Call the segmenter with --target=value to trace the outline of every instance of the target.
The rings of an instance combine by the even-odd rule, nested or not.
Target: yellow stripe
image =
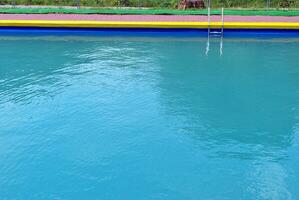
[[[208,22],[135,22],[113,21],[69,21],[47,20],[0,20],[0,26],[15,27],[64,27],[95,28],[196,28],[203,29],[208,27]],[[224,22],[224,28],[229,29],[299,29],[299,22]],[[211,28],[220,28],[222,24],[219,22],[211,22]]]

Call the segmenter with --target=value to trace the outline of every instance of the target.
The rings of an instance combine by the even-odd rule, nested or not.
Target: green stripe
[[[206,15],[208,10],[182,10],[160,9],[82,9],[77,9],[55,8],[1,8],[0,13],[21,14],[46,14],[51,13],[74,14],[125,14],[148,15],[156,15],[160,14],[169,15]],[[225,10],[224,13],[226,15],[231,15],[252,16],[299,16],[299,10]],[[214,10],[210,13],[215,14],[220,14],[220,10]]]

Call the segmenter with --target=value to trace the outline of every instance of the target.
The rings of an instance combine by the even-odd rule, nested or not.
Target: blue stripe
[[[153,28],[62,28],[34,27],[0,27],[0,35],[64,35],[81,35],[86,36],[90,35],[117,36],[150,36],[154,35],[163,36],[189,36],[193,37],[200,36],[207,36],[207,29],[179,29],[171,28],[173,29]],[[264,37],[299,37],[299,30],[263,29],[225,29],[224,33],[226,37]]]

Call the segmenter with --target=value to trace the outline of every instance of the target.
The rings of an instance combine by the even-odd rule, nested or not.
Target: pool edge
[[[144,29],[148,28],[153,29],[207,29],[209,25],[208,22],[154,22],[120,21],[84,21],[56,20],[0,20],[0,27],[35,27],[58,28],[127,28],[139,28]],[[294,30],[299,30],[299,22],[224,22],[224,29],[271,29]],[[222,28],[222,23],[220,22],[210,22],[210,28]]]

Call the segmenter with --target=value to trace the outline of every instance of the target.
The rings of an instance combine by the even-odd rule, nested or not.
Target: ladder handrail
[[[206,52],[205,53],[207,57],[209,52],[210,47],[209,49],[210,45],[210,0],[208,0],[208,38],[206,48]]]
[[[222,6],[221,13],[221,21],[222,23],[221,34],[223,38],[224,26],[224,9]]]
[[[224,8],[222,8],[221,11],[221,18],[222,24],[221,33],[220,48],[220,56],[224,55],[223,54],[223,43],[224,29]]]
[[[208,7],[208,36],[210,33],[210,20],[211,22],[210,17],[210,7]]]

